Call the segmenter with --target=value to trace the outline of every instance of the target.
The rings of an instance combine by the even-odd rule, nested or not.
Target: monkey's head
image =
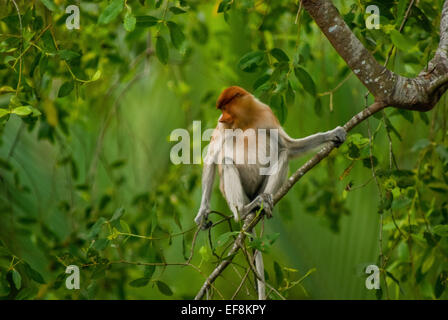
[[[254,100],[252,95],[248,92],[242,88],[237,86],[232,86],[222,91],[217,101],[216,107],[222,111],[222,115],[219,119],[219,122],[223,123],[230,127],[238,128],[242,128],[250,123],[252,118],[254,117]]]

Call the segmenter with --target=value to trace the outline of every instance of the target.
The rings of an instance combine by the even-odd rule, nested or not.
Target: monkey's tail
[[[261,251],[257,250],[254,250],[255,266],[257,273],[260,276],[261,280],[257,277],[257,282],[258,300],[266,300],[266,292],[265,281],[264,264],[262,255]],[[252,231],[252,233],[255,237],[255,231]]]

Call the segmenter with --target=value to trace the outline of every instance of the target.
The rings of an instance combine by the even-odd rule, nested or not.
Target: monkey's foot
[[[201,227],[202,230],[205,230],[211,227],[212,223],[212,222],[208,220],[208,216],[209,210],[207,209],[199,209],[199,211],[197,215],[194,220],[197,225]]]
[[[346,130],[342,127],[338,126],[333,130],[331,132],[331,137],[330,139],[333,143],[334,141],[335,146],[338,147],[345,141],[346,137]]]
[[[272,216],[272,212],[274,205],[272,195],[267,193],[261,193],[263,194],[258,195],[253,201],[245,206],[242,213],[241,218],[242,219],[244,219],[247,215],[255,210],[259,210],[261,207],[263,211],[267,218],[271,218]]]

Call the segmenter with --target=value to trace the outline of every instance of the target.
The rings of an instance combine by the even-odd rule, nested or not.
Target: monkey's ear
[[[244,96],[249,94],[247,91],[240,87],[236,86],[232,86],[224,90],[223,91],[220,95],[217,101],[216,106],[218,109],[222,109],[224,106],[228,104],[233,100],[238,97]]]

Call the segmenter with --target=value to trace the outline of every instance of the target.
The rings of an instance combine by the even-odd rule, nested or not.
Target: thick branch
[[[378,63],[373,56],[363,45],[358,38],[354,35],[330,0],[302,0],[302,4],[317,24],[339,54],[359,79],[375,97],[384,96],[386,88],[392,88],[396,80],[394,74]]]

